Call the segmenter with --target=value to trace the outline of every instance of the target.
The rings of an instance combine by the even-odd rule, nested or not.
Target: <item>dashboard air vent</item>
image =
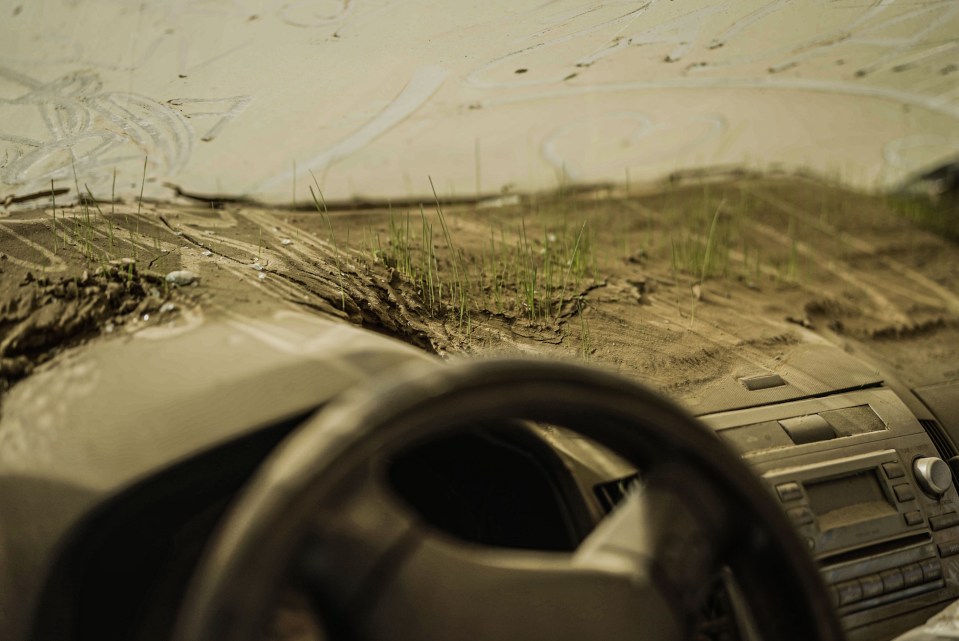
[[[639,474],[633,474],[628,476],[595,485],[594,490],[603,509],[607,513],[611,512],[613,508],[617,505],[631,488],[639,479]]]
[[[941,458],[948,460],[957,455],[956,449],[937,421],[929,419],[920,419],[919,422],[930,438],[933,442]]]

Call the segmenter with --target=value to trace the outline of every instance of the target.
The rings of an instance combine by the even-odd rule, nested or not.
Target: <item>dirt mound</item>
[[[36,278],[29,272],[21,282],[19,294],[0,304],[0,395],[17,381],[29,375],[35,368],[61,352],[102,334],[109,333],[135,320],[149,319],[150,314],[173,312],[177,307],[170,299],[178,295],[169,288],[161,275],[139,272],[133,263],[118,262],[75,277],[61,277],[54,281],[45,276]]]
[[[333,211],[271,210],[235,204],[212,208],[159,203],[96,208],[78,207],[11,214],[0,225],[0,392],[58,353],[125,325],[129,331],[171,319],[162,306],[177,296],[199,306],[203,317],[259,317],[283,309],[306,310],[386,334],[440,355],[536,354],[593,361],[645,382],[680,399],[698,399],[728,376],[775,368],[811,331],[847,349],[855,342],[916,386],[959,375],[959,248],[926,226],[925,209],[904,213],[890,197],[856,193],[831,184],[795,177],[741,177],[698,184],[675,183],[635,194],[613,191],[529,195],[494,207],[454,206],[437,198],[418,206]],[[178,289],[148,270],[200,278],[200,287]]]

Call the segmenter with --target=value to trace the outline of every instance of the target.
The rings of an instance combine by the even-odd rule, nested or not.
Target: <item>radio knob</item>
[[[921,488],[927,493],[937,498],[942,496],[952,487],[952,476],[950,467],[946,462],[937,457],[925,457],[917,459],[914,463],[914,471]]]

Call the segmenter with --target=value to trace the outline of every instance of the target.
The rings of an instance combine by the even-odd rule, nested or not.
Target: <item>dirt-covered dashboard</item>
[[[172,337],[110,342],[29,379],[11,393],[5,405],[0,439],[2,538],[7,556],[0,575],[0,637],[25,641],[107,639],[150,641],[168,639],[169,626],[202,550],[235,499],[275,449],[307,426],[314,411],[354,384],[400,368],[446,368],[414,350],[347,327],[287,313],[269,323],[204,324]],[[953,483],[959,413],[959,384],[904,390],[827,345],[813,342],[796,345],[765,372],[731,376],[688,405],[757,472],[797,529],[832,589],[833,601],[853,641],[888,639],[922,622],[959,596],[959,498]],[[473,430],[400,452],[384,465],[387,481],[430,524],[450,536],[493,547],[562,551],[574,550],[625,494],[638,471],[594,442],[549,425],[525,424],[477,424]],[[186,372],[173,366],[190,359],[204,365]],[[145,380],[141,388],[130,390],[130,380]],[[223,354],[230,354],[230,369],[222,365]]]
[[[957,469],[955,438],[959,433],[959,384],[951,383],[914,390],[892,389],[882,384],[789,402],[709,414],[699,417],[752,466],[781,504],[819,566],[850,641],[889,639],[918,625],[959,597],[959,499],[953,478]],[[638,475],[623,462],[611,462],[608,456],[564,433],[553,431],[547,435],[575,472],[594,511],[605,511],[617,502]]]
[[[790,517],[819,566],[851,641],[890,639],[918,625],[959,597],[959,495],[954,484],[953,405],[959,397],[959,385],[939,386],[907,396],[881,385],[783,403],[710,414],[699,417],[756,470]],[[383,463],[384,479],[427,524],[455,538],[486,546],[571,552],[641,478],[641,472],[605,448],[570,431],[546,425],[518,424],[506,425],[477,424],[473,430],[423,444]],[[117,638],[162,639],[168,631],[166,621],[204,545],[235,493],[284,435],[296,430],[296,419],[231,445],[160,477],[112,507],[81,536],[73,558],[85,559],[77,576],[59,576],[63,589],[73,587],[83,602],[47,601],[44,612],[84,611],[87,616],[73,622],[76,639],[96,638],[108,631],[101,625],[109,603],[124,602],[123,616],[113,617],[109,631]],[[725,638],[750,639],[748,627],[737,621],[735,597],[720,579],[708,612],[703,613],[702,639]],[[63,617],[53,623],[62,631]]]

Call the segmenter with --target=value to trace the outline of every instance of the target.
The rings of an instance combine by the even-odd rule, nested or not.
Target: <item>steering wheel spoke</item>
[[[369,598],[370,585],[378,583],[397,557],[402,557],[407,549],[420,538],[420,526],[413,515],[386,489],[378,474],[379,466],[370,460],[341,483],[336,496],[318,508],[311,517],[309,526],[292,565],[293,579],[313,596],[315,601],[326,609],[345,614],[354,612],[357,603]]]
[[[731,538],[730,524],[719,507],[721,503],[710,486],[693,471],[667,465],[666,469],[656,469],[646,476],[597,527],[578,548],[574,556],[574,564],[580,567],[600,567],[653,580],[658,588],[679,611],[686,614],[683,625],[690,626],[710,593],[713,578],[719,572]]]
[[[362,468],[343,488],[336,501],[314,515],[313,525],[294,566],[296,581],[307,589],[322,610],[324,620],[340,619],[336,625],[362,630],[365,638],[447,639],[462,636],[465,630],[475,640],[582,638],[597,634],[606,639],[636,639],[652,627],[658,639],[682,638],[693,620],[687,614],[698,611],[719,565],[723,536],[717,522],[705,523],[701,501],[710,502],[710,491],[703,483],[691,487],[691,473],[673,469],[656,470],[571,554],[486,547],[454,539],[425,525],[387,489],[372,464]]]
[[[681,639],[677,617],[648,573],[638,566],[627,568],[582,563],[575,554],[481,547],[434,534],[425,534],[411,547],[359,628],[363,638],[442,640],[467,638],[478,641],[526,641],[597,638],[634,641],[655,629],[657,639]]]

